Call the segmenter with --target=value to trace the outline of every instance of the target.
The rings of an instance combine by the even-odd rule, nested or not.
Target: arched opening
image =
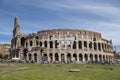
[[[98,43],[94,42],[94,50],[97,50],[97,44]]]
[[[48,57],[47,54],[43,54],[43,58],[42,56],[43,61],[48,61]]]
[[[104,51],[104,44],[102,42],[102,48]]]
[[[61,55],[61,62],[64,63],[65,63],[65,58],[63,52]]]
[[[93,56],[94,55],[90,54],[90,59],[91,63],[93,60]]]
[[[30,46],[33,46],[33,42],[31,40],[30,42]]]
[[[76,49],[76,41],[74,41],[73,44],[73,49]]]
[[[55,53],[55,61],[59,61],[59,57],[58,53]]]
[[[102,61],[102,55],[99,55],[99,60]]]
[[[79,41],[78,43],[79,49],[82,49],[82,41]]]
[[[42,47],[42,42],[40,40],[40,47]]]
[[[95,62],[98,62],[98,56],[99,55],[95,54]]]
[[[21,39],[21,46],[24,46],[25,42],[25,38],[23,36]]]
[[[44,47],[48,48],[47,47],[47,41],[44,42]]]
[[[105,61],[105,55],[103,55],[103,61]]]
[[[83,56],[85,57],[85,61],[88,61],[88,55],[86,54]]]
[[[53,43],[54,42],[50,41],[50,48],[53,48]]]
[[[57,42],[59,41],[55,40],[55,48],[58,48],[59,43]]]
[[[28,58],[29,56],[29,61],[31,61],[31,54],[29,52]]]
[[[82,54],[79,54],[79,61],[83,62],[81,61],[83,61],[83,57]]]
[[[89,43],[89,48],[92,49],[92,42]]]
[[[102,44],[98,43],[98,49],[101,50],[101,45]]]
[[[68,40],[66,42],[68,48],[72,47],[71,46],[71,42],[72,41]]]
[[[74,61],[77,61],[77,55],[74,53],[73,55]]]
[[[84,47],[87,48],[87,41],[84,41]]]
[[[34,57],[34,61],[37,62],[37,54],[35,52]]]
[[[106,54],[106,59],[108,62],[108,56]]]
[[[53,54],[51,53],[49,54],[50,62],[54,61],[53,60]]]
[[[71,63],[71,54],[69,52],[67,55],[67,62],[70,63]]]

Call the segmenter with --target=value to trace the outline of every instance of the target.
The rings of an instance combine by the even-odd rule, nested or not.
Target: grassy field
[[[97,65],[93,64],[95,65],[87,64],[23,64],[15,63],[9,64],[11,63],[7,64],[1,64],[0,62],[0,80],[120,80],[120,65]],[[69,72],[70,69],[80,69],[80,72]]]

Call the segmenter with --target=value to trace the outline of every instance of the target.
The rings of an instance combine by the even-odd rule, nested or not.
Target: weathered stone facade
[[[0,54],[4,55],[8,54],[9,55],[10,54],[10,50],[11,46],[10,44],[0,44]]]
[[[102,38],[100,33],[96,32],[89,31],[85,30],[65,29],[61,29],[47,30],[38,31],[37,33],[28,34],[28,35],[21,33],[20,30],[19,20],[16,16],[14,23],[13,37],[11,41],[12,46],[11,54],[11,58],[16,57],[28,61],[33,61],[38,62],[38,63],[43,61],[54,62],[68,62],[66,63],[75,62],[79,62],[96,61],[96,62],[103,61],[113,61],[114,58],[112,41],[110,40],[111,41]]]

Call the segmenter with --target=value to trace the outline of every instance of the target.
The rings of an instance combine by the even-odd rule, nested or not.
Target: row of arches
[[[30,53],[28,54],[24,54],[24,59],[29,61],[33,61],[32,60],[36,62],[41,61],[56,62],[54,61],[61,62],[66,62],[71,63],[75,61],[80,62],[84,62],[88,61],[92,62],[93,61],[97,62],[102,61],[112,61],[112,59],[113,57],[109,55],[104,55],[98,54],[100,55],[96,54],[88,54],[84,53],[86,54],[80,54],[82,53],[78,54],[74,53],[75,54],[67,53],[68,54],[63,53],[59,54],[58,53],[52,54],[54,53],[45,54],[47,53],[42,54],[41,59],[42,60],[38,60],[40,56],[41,55],[39,55],[36,53],[32,54]]]
[[[37,41],[36,40],[36,44],[34,41],[30,40],[29,42],[26,42],[26,46],[27,48],[29,43],[29,46],[39,46],[47,48],[58,48],[61,46],[58,47],[58,45],[66,45],[66,47],[71,47],[73,49],[81,49],[86,48],[87,50],[87,48],[95,50],[105,50],[112,51],[112,45],[105,44],[105,43],[96,42],[88,41],[90,42],[86,41],[75,41],[71,42],[70,40],[66,41],[61,40],[61,41],[56,40],[54,41],[39,41],[41,42]]]

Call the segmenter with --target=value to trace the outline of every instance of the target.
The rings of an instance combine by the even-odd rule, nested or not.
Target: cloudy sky
[[[116,49],[120,49],[119,47],[120,43],[120,0],[22,0],[0,0],[0,44],[6,43],[10,43],[10,41],[12,37],[12,31],[14,27],[14,24],[13,24],[15,16],[18,16],[20,20],[20,24],[21,30],[22,32],[27,34],[36,32],[40,30],[55,29],[67,28],[68,29],[77,29],[88,30],[102,33],[102,37],[109,40],[112,40],[114,45],[117,45]]]

